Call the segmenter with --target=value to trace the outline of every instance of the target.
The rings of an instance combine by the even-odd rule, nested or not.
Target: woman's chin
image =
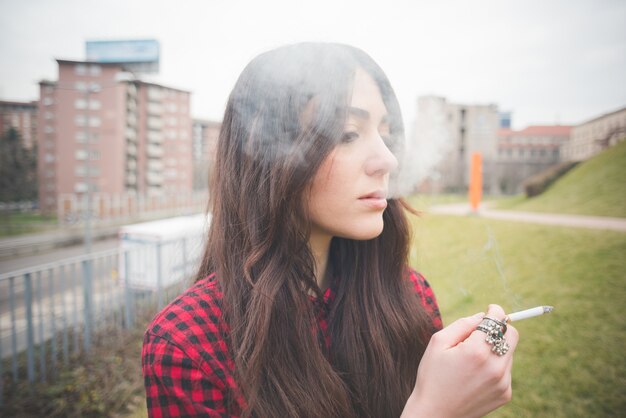
[[[373,239],[377,237],[382,233],[383,229],[383,223],[381,218],[381,223],[374,223],[367,225],[362,225],[359,229],[354,231],[350,234],[347,234],[343,237],[350,239],[363,241]]]

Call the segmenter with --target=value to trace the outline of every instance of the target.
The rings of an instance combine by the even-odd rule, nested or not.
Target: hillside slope
[[[514,205],[507,205],[507,209],[559,213],[620,217],[626,217],[626,140],[621,143],[580,164],[554,183],[545,193],[533,198],[525,199]]]

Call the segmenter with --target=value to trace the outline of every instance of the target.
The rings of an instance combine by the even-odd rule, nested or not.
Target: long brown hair
[[[369,73],[378,85],[389,115],[392,137],[400,144],[404,135],[398,101],[384,73],[370,57],[360,50],[343,45],[305,43],[280,48],[258,56],[244,69],[229,98],[218,143],[216,161],[210,184],[212,221],[205,255],[197,276],[198,281],[214,271],[222,289],[225,318],[230,327],[229,348],[234,359],[236,378],[248,405],[247,414],[263,417],[398,417],[414,386],[417,368],[431,331],[428,320],[407,278],[409,230],[401,200],[391,199],[383,215],[384,229],[381,235],[367,242],[335,237],[331,243],[328,271],[336,281],[336,295],[330,308],[328,323],[331,341],[330,354],[315,333],[316,313],[309,294],[323,295],[314,275],[314,259],[308,245],[309,225],[305,204],[311,180],[321,163],[337,143],[341,135],[356,69],[361,68]]]

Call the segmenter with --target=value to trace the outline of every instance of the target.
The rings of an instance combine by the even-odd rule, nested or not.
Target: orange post
[[[482,195],[482,157],[480,153],[473,153],[471,163],[470,181],[469,190],[469,197],[471,208],[475,213],[478,209]]]

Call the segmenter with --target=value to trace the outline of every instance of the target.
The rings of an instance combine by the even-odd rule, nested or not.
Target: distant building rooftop
[[[511,129],[506,128],[502,128],[498,130],[497,135],[501,137],[506,136],[565,136],[570,135],[571,131],[573,127],[568,125],[531,125],[519,131],[515,131]]]

